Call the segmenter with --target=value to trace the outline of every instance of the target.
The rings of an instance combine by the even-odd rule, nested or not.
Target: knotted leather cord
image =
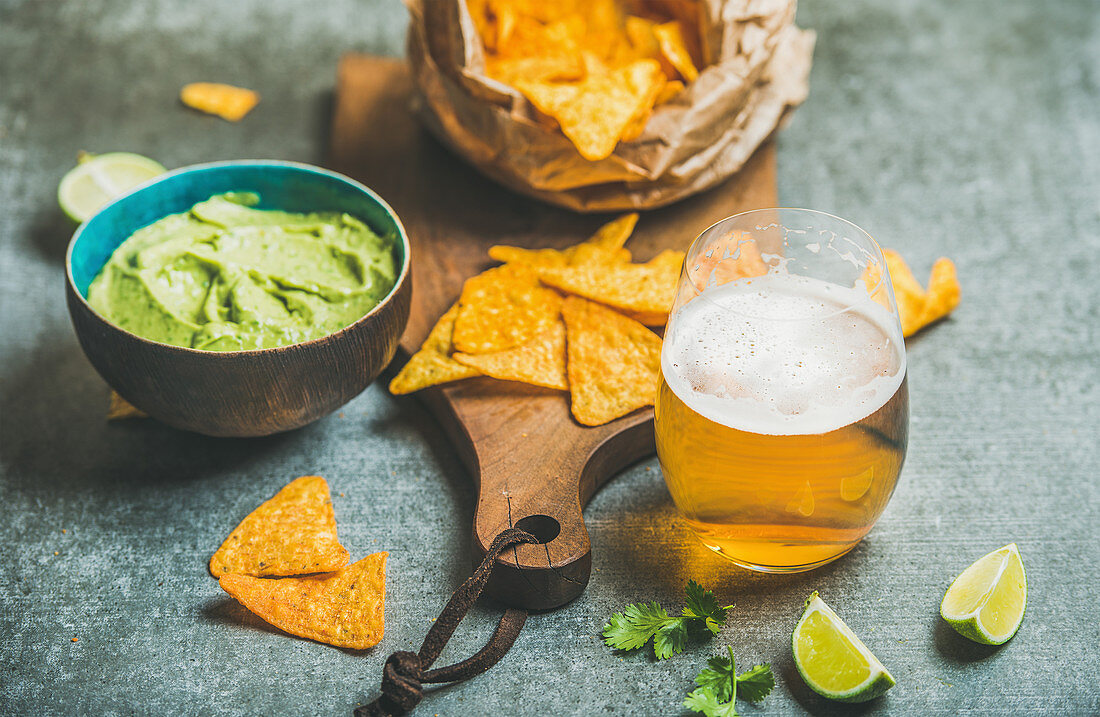
[[[471,576],[455,591],[435,622],[431,626],[418,653],[399,651],[391,654],[384,664],[380,696],[372,702],[355,710],[354,717],[398,717],[413,709],[424,697],[422,685],[464,681],[483,673],[497,663],[510,649],[526,620],[527,611],[509,607],[485,646],[470,658],[446,667],[429,669],[446,645],[460,622],[479,597],[491,575],[493,565],[502,551],[517,544],[539,542],[528,532],[512,527],[499,534],[493,541],[484,559]]]

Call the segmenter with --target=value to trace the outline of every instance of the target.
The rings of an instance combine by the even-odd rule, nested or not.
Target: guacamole
[[[251,193],[229,193],[210,197],[184,213],[170,215],[135,232],[117,248],[89,288],[88,301],[94,310],[115,325],[149,340],[198,349],[224,351],[268,348],[302,342],[333,333],[363,317],[387,295],[396,281],[395,244],[392,237],[380,237],[356,217],[335,212],[302,214],[255,209],[260,197]]]

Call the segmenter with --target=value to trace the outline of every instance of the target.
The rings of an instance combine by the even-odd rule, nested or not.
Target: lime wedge
[[[1016,545],[1010,544],[979,559],[956,577],[946,592],[941,604],[941,616],[959,633],[970,639],[983,644],[998,645],[1005,643],[1017,632],[1025,612],[1027,596],[1027,582],[1022,560]]]
[[[167,170],[156,161],[134,153],[114,152],[98,155],[84,154],[79,158],[79,163],[64,176],[58,188],[58,201],[63,211],[76,222],[84,222],[106,204],[135,186],[163,173]]]
[[[895,685],[895,680],[868,648],[820,597],[815,591],[806,602],[806,608],[792,635],[792,648],[796,667],[811,689],[829,699],[851,703],[868,701],[881,695]]]

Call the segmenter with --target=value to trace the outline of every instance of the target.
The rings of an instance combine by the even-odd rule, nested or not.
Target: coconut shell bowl
[[[329,414],[363,391],[392,359],[409,317],[412,286],[410,245],[403,226],[391,208],[369,188],[343,175],[308,165],[277,161],[227,161],[185,167],[162,175],[117,198],[78,228],[67,249],[67,303],[81,348],[99,374],[125,399],[151,416],[171,426],[213,436],[262,436],[298,428]],[[117,247],[135,231],[170,214],[184,212],[213,195],[228,192],[256,192],[262,197],[258,208],[298,212],[339,211],[358,217],[380,236],[392,236],[398,272],[394,287],[375,308],[346,328],[321,338],[276,348],[222,352],[184,348],[147,340],[114,325],[97,314],[87,302],[88,287]]]

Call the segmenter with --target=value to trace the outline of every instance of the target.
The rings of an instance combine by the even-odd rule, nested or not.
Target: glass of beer
[[[894,295],[881,249],[869,235],[851,223],[826,213],[799,209],[765,209],[734,215],[707,228],[688,249],[664,338],[655,415],[656,446],[665,479],[678,510],[705,546],[745,568],[767,572],[797,572],[823,565],[849,552],[872,528],[893,493],[906,453],[909,415],[904,344]]]

